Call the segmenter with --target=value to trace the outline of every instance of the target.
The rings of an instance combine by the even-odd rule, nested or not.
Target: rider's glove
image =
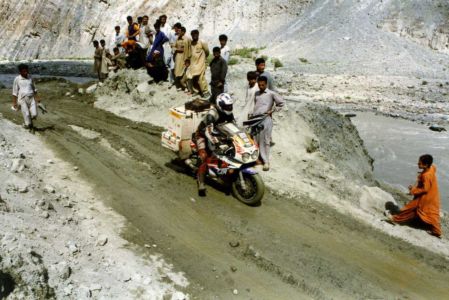
[[[218,138],[213,135],[212,133],[213,129],[213,125],[209,125],[206,129],[205,134],[209,141],[213,144],[217,144],[219,142]]]

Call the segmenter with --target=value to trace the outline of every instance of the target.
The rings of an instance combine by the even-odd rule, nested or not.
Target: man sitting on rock
[[[416,186],[409,185],[410,194],[414,196],[414,199],[402,208],[398,214],[392,215],[387,213],[388,220],[393,223],[404,224],[412,224],[426,229],[428,233],[439,238],[441,236],[440,213],[440,201],[438,185],[436,174],[436,168],[433,164],[433,157],[427,154],[420,157],[418,163],[418,168],[423,171],[418,175]]]
[[[112,55],[111,59],[112,65],[110,69],[116,72],[121,69],[124,69],[126,66],[126,56],[123,52],[122,54],[117,46],[113,50],[114,55]]]
[[[128,40],[122,44],[123,48],[125,48],[127,56],[126,62],[126,66],[129,68],[136,69],[134,70],[141,68],[145,66],[145,53],[141,47],[134,41],[132,40]]]

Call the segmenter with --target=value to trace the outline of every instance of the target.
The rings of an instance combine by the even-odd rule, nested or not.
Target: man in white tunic
[[[13,108],[16,109],[20,107],[23,115],[24,121],[24,127],[31,130],[34,128],[32,121],[36,118],[38,113],[37,108],[36,102],[40,102],[37,96],[37,90],[31,77],[29,74],[29,70],[28,66],[24,64],[20,64],[18,68],[20,75],[15,78],[13,85],[12,96],[13,94]]]
[[[181,23],[178,22],[172,26],[171,28],[167,22],[167,15],[163,15],[159,17],[159,21],[161,22],[161,26],[160,30],[166,35],[168,39],[168,43],[164,44],[164,60],[168,69],[170,70],[170,82],[174,85],[175,78],[174,74],[175,64],[174,58],[173,53],[174,55],[175,46],[178,36],[180,30],[182,26]]]
[[[115,26],[115,33],[113,38],[111,47],[112,49],[116,47],[118,48],[121,53],[125,53],[125,49],[122,47],[123,41],[124,43],[126,39],[125,35],[120,32],[121,31],[121,27],[119,26]]]
[[[246,121],[247,121],[250,114],[254,111],[255,99],[255,95],[258,90],[259,92],[259,87],[257,83],[257,76],[256,72],[252,71],[251,71],[247,73],[247,77],[248,83],[246,91],[245,101],[243,104],[239,118],[239,123],[241,124]]]
[[[144,50],[146,54],[150,45],[150,39],[148,34],[151,30],[150,26],[148,25],[149,17],[146,15],[142,17],[142,23],[140,27],[139,38],[139,44]]]

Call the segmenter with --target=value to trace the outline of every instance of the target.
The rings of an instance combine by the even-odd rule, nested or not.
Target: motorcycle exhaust
[[[197,167],[193,162],[191,159],[186,159],[185,162],[186,165],[192,169],[192,170],[197,171],[198,168]]]

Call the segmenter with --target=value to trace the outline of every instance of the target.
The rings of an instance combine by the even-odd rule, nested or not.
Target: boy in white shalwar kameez
[[[13,108],[16,110],[19,106],[23,115],[24,121],[24,127],[28,129],[33,129],[33,125],[32,120],[36,119],[38,114],[37,105],[36,101],[39,103],[40,101],[37,96],[37,90],[35,87],[33,80],[29,74],[29,70],[28,66],[24,64],[20,64],[18,67],[20,75],[15,78],[13,85],[12,96],[13,94]]]
[[[254,109],[255,101],[255,95],[258,90],[259,92],[259,88],[257,82],[257,73],[253,71],[251,71],[247,73],[248,86],[247,84],[245,101],[242,107],[241,112],[238,118],[239,124],[244,124],[242,123],[248,120],[248,115],[252,113]]]

